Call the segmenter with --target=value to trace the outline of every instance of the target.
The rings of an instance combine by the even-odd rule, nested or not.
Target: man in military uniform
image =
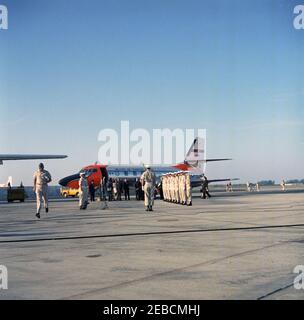
[[[88,200],[88,184],[87,179],[84,172],[82,172],[80,173],[79,186],[79,204],[80,210],[84,210],[87,208]]]
[[[176,203],[174,202],[176,202],[175,186],[175,175],[173,172],[172,176],[171,185],[172,198],[172,202]]]
[[[186,198],[187,204],[188,206],[192,206],[192,193],[191,182],[190,175],[188,172],[186,175],[186,196],[187,200]]]
[[[174,202],[175,201],[175,197],[174,182],[174,173],[171,173],[170,178],[170,190],[171,198],[171,202]]]
[[[38,218],[40,218],[41,202],[42,198],[43,200],[46,213],[48,212],[48,183],[52,181],[50,173],[46,170],[44,170],[44,166],[41,162],[39,165],[39,169],[34,173],[34,185],[33,189],[36,194],[37,209],[36,216]]]
[[[174,191],[175,199],[175,203],[179,203],[180,199],[179,198],[179,183],[178,185],[179,179],[179,173],[177,173],[179,172],[175,173],[174,178]]]
[[[169,201],[170,197],[169,192],[169,175],[167,175],[165,176],[166,186],[166,201]]]
[[[170,172],[168,175],[168,193],[169,199],[168,197],[169,202],[172,202],[172,175]]]
[[[176,203],[174,202],[176,202],[175,186],[175,175],[173,172],[172,176],[171,185],[172,198],[172,202]]]
[[[154,197],[154,190],[156,179],[155,175],[151,170],[150,166],[147,166],[145,171],[142,175],[141,178],[141,182],[143,186],[144,190],[145,197],[145,201],[146,211],[153,211]]]
[[[161,187],[162,185],[163,200],[166,201],[166,198],[165,191],[166,193],[165,186],[166,188],[165,183],[165,175],[163,175],[160,177]]]
[[[186,204],[185,197],[186,199],[185,192],[185,187],[186,189],[185,182],[185,173],[183,172],[182,171],[179,175],[179,186],[180,202],[183,206],[184,205]]]

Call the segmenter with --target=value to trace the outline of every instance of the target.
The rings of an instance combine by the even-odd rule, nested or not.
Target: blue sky
[[[45,161],[56,180],[96,160],[100,144],[97,140],[98,132],[104,128],[119,128],[121,120],[129,120],[132,128],[207,128],[207,157],[233,157],[235,161],[208,165],[207,173],[210,178],[239,177],[243,181],[264,179],[303,178],[304,134],[304,65],[303,61],[304,31],[293,29],[293,8],[302,1],[282,0],[209,0],[161,0],[40,1],[3,1],[9,12],[9,30],[0,30],[0,153],[62,153],[70,155],[66,161]],[[38,164],[34,162],[7,162],[0,169],[0,181],[6,180],[8,175],[13,175],[15,181],[31,182],[32,172]]]

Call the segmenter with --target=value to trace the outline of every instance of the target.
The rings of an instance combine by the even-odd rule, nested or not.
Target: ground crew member
[[[282,180],[281,187],[282,187],[282,191],[285,191],[286,189],[286,185],[285,180]]]
[[[80,173],[79,186],[79,206],[81,210],[85,210],[87,208],[88,200],[88,184],[87,179],[84,172],[82,172]]]
[[[48,210],[48,184],[52,181],[50,173],[46,170],[44,170],[44,166],[43,163],[39,163],[39,168],[34,174],[34,185],[33,189],[36,194],[37,209],[36,216],[38,218],[40,218],[41,202],[42,198],[44,202],[45,211],[47,214]]]
[[[188,206],[192,206],[192,193],[191,182],[190,175],[188,172],[186,175],[186,199],[187,197],[186,201]]]
[[[143,186],[144,190],[145,197],[145,201],[146,211],[153,211],[154,197],[154,190],[156,178],[154,173],[151,170],[150,166],[147,166],[145,171],[142,175],[141,178],[141,182]]]

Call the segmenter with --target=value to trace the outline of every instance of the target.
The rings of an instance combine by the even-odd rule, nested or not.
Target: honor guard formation
[[[163,192],[163,197],[164,201],[183,205],[192,206],[192,192],[190,174],[187,172],[181,171],[183,172],[176,172],[165,174],[161,176],[161,184]]]

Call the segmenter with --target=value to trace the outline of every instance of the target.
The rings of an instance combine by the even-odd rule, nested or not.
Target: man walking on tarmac
[[[146,166],[146,170],[145,171],[142,175],[141,178],[141,182],[144,189],[146,211],[153,211],[152,206],[153,208],[154,200],[154,190],[156,179],[155,174],[151,171],[151,167],[150,166]]]
[[[211,196],[209,192],[208,185],[209,184],[208,180],[206,176],[203,176],[202,179],[203,179],[202,184],[202,193],[201,198],[206,199],[206,197],[211,198]]]
[[[48,184],[52,181],[50,173],[46,170],[44,170],[44,166],[43,163],[39,163],[39,168],[34,174],[34,185],[33,189],[36,194],[37,210],[36,216],[39,220],[40,216],[41,204],[42,197],[43,198],[45,210],[47,214],[48,210]]]

